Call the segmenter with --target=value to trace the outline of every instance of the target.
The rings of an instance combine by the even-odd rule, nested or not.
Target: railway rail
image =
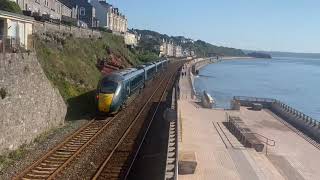
[[[95,121],[93,120],[89,122],[77,131],[64,140],[64,141],[57,146],[51,150],[41,158],[30,166],[17,176],[12,179],[52,179],[64,168],[86,147],[101,133],[104,131],[117,116],[115,117],[100,121]]]
[[[148,102],[151,102],[153,98],[157,93],[161,94],[157,101],[157,105],[155,107],[153,112],[149,115],[150,119],[147,123],[146,128],[143,134],[139,137],[139,132],[141,132],[141,128],[145,122],[144,120],[146,119],[143,115],[146,107],[148,103],[145,104],[145,105],[137,115],[130,125],[126,130],[116,145],[109,154],[109,155],[101,165],[92,179],[94,180],[99,179],[127,179],[133,164],[136,158],[152,122],[156,115],[169,86],[174,83],[172,81],[175,73],[170,75],[166,82],[162,82],[152,96],[148,100]]]
[[[86,151],[90,147],[94,146],[95,142],[94,141],[100,138],[101,134],[112,128],[121,118],[121,112],[113,117],[110,117],[105,120],[93,120],[89,122],[82,127],[74,133],[66,138],[64,141],[52,149],[43,156],[38,160],[32,164],[19,174],[12,179],[56,179],[68,169],[71,163],[75,161],[75,159],[81,158],[83,154],[82,152]],[[147,105],[149,105],[154,96],[159,92],[159,89],[163,89],[163,82],[169,82],[167,74],[165,77],[161,78],[160,82],[156,90],[154,90],[152,95],[148,95],[149,99],[144,104],[139,112],[136,117],[140,116]],[[119,159],[123,159],[121,154],[117,154]],[[165,89],[168,87],[165,85]],[[123,112],[124,114],[129,112]],[[135,107],[136,109],[140,107]],[[165,93],[164,89],[163,93]]]

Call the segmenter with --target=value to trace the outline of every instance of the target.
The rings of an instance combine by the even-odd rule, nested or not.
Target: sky
[[[320,0],[199,0],[195,1],[187,0],[108,0],[106,1],[119,8],[128,18],[129,28],[145,29],[152,30],[171,35],[182,35],[196,40],[200,39],[219,46],[225,46],[243,49],[256,50],[295,52],[320,53]]]

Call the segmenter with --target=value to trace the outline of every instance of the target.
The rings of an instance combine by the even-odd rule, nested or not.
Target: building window
[[[84,7],[80,7],[80,13],[78,13],[82,16],[85,16],[85,8]]]
[[[48,6],[49,4],[48,0],[45,0],[45,6]]]

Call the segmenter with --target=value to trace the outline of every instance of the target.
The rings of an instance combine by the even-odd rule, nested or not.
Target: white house
[[[30,49],[31,43],[30,45],[29,39],[32,34],[33,23],[34,19],[30,17],[8,12],[6,11],[0,11],[0,52],[5,48],[9,48],[20,47],[26,49]]]

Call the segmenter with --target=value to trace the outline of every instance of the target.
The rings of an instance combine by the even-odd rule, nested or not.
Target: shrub
[[[1,88],[0,91],[0,95],[1,99],[3,99],[7,96],[7,92],[5,88]]]
[[[18,4],[9,0],[0,0],[0,10],[2,10],[14,13],[22,14],[22,12]]]

